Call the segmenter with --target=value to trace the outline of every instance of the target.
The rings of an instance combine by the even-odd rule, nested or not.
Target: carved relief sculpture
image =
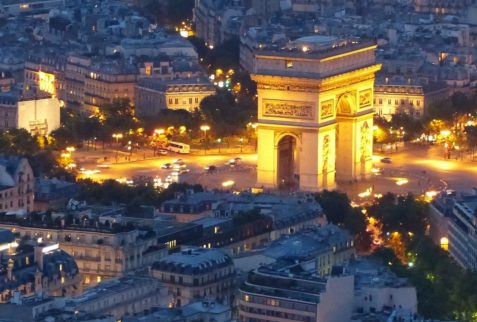
[[[363,108],[371,106],[372,98],[372,91],[371,89],[367,89],[359,92],[359,108]]]
[[[372,148],[371,141],[371,135],[369,126],[367,122],[364,122],[361,128],[361,140],[360,145],[361,151],[361,156],[362,160],[368,160],[371,156],[371,146]]]
[[[320,106],[321,106],[320,113],[320,119],[323,120],[334,116],[334,100],[328,100],[323,102],[322,102]]]
[[[323,173],[327,173],[328,171],[328,165],[330,150],[330,137],[329,135],[325,135],[323,141]]]
[[[285,102],[277,100],[263,100],[263,109],[262,114],[263,116],[283,118],[287,118],[306,119],[310,120],[313,119],[313,107],[311,103],[304,102],[290,101]]]
[[[348,93],[346,94],[345,94],[339,98],[337,109],[339,114],[351,114],[354,110],[355,109],[351,107],[352,102],[354,107],[355,99],[353,99],[353,96]]]

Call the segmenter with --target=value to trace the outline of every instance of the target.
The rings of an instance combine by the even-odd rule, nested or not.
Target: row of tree
[[[41,136],[35,137],[23,129],[12,129],[0,131],[0,155],[10,155],[24,157],[28,159],[33,169],[35,176],[40,176],[61,177],[70,178],[70,174],[67,172],[58,164],[54,150],[55,146],[54,140]]]

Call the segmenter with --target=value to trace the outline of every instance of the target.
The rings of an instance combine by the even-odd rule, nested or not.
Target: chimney
[[[37,264],[41,271],[42,269],[43,271],[43,248],[39,246],[35,246],[34,251],[34,262]]]

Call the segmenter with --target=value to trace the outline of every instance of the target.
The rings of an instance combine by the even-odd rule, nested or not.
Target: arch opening
[[[293,136],[289,135],[286,135],[278,141],[277,148],[277,177],[278,187],[281,189],[295,189],[299,187],[298,162],[297,140]]]

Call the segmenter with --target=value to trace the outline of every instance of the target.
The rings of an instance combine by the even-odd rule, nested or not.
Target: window
[[[177,104],[179,103],[178,98],[175,98],[174,103]]]
[[[294,66],[293,61],[286,61],[286,68],[293,68]]]
[[[192,104],[193,100],[192,98],[189,98],[189,104]]]

